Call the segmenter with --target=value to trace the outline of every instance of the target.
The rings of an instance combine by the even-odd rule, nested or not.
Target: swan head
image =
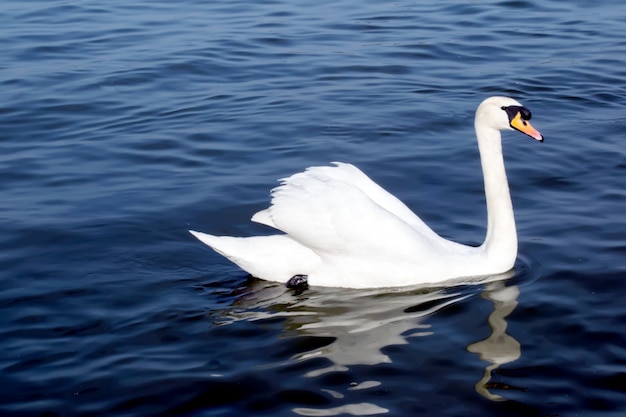
[[[497,130],[516,130],[527,135],[536,140],[542,142],[544,137],[530,124],[531,112],[525,107],[517,101],[508,97],[494,96],[483,101],[477,109],[475,123],[476,127],[488,127]]]

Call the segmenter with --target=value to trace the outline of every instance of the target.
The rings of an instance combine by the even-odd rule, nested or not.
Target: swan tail
[[[199,240],[253,276],[270,281],[285,283],[295,275],[308,273],[319,259],[315,253],[294,241],[285,235],[242,237],[217,236],[190,230],[191,234]]]

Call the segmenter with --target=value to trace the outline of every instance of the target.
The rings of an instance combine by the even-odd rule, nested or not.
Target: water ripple
[[[625,124],[623,5],[619,2],[505,0],[485,3],[450,1],[432,3],[323,1],[309,4],[235,1],[185,2],[173,4],[140,2],[95,4],[7,1],[2,7],[0,127],[0,269],[0,348],[0,412],[11,415],[429,415],[543,416],[584,413],[617,415],[624,407],[624,315],[620,297],[624,273],[625,153],[622,138]],[[527,104],[547,141],[540,145],[505,133],[504,148],[518,226],[520,252],[514,276],[507,280],[392,292],[313,289],[297,295],[280,286],[249,279],[221,257],[197,245],[186,232],[190,227],[232,235],[264,234],[270,231],[248,221],[252,213],[266,206],[275,180],[310,166],[340,159],[356,163],[415,210],[442,235],[465,242],[479,243],[485,234],[484,198],[472,123],[474,108],[483,97],[494,94],[511,94]]]

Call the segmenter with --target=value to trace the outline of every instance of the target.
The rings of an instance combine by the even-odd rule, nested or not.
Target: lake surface
[[[626,415],[626,64],[626,4],[622,1],[360,1],[125,1],[3,1],[0,22],[0,414],[14,416],[258,416],[394,415],[399,416],[620,416]],[[267,205],[276,180],[311,166],[338,160],[352,162],[409,205],[440,234],[464,243],[480,244],[485,233],[486,213],[472,118],[477,105],[489,95],[512,95],[533,111],[533,123],[547,139],[541,144],[516,133],[505,133],[503,143],[518,228],[520,254],[511,278],[465,286],[361,291],[312,287],[301,294],[250,277],[188,234],[187,229],[241,236],[271,233],[248,218]]]

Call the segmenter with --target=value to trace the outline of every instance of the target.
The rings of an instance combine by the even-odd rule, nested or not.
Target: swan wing
[[[440,238],[401,202],[370,179],[357,168],[349,164],[337,164],[331,167],[313,167],[282,180],[282,184],[273,190],[271,207],[254,215],[253,220],[276,228],[286,233],[292,238],[319,254],[326,254],[333,257],[349,255],[356,256],[384,256],[391,260],[397,257],[429,256]]]
[[[290,182],[294,183],[302,180],[302,178],[315,178],[324,182],[328,182],[348,184],[356,188],[366,195],[370,200],[390,213],[396,216],[418,232],[434,239],[440,237],[431,229],[411,210],[401,201],[372,180],[358,168],[351,164],[338,162],[334,162],[332,166],[326,166],[310,167],[304,172],[282,180],[283,185],[287,185]],[[252,218],[253,221],[279,229],[273,222],[270,208],[256,213]]]

